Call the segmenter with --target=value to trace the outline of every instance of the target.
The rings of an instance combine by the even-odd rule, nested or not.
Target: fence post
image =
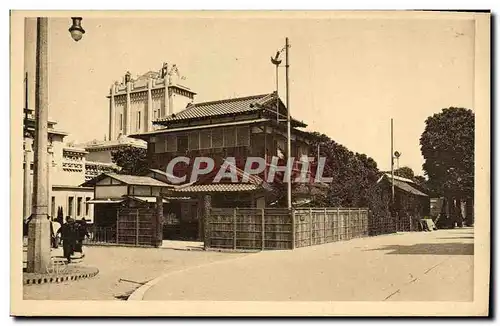
[[[119,241],[119,208],[117,209],[116,220],[116,242],[118,245]]]
[[[136,245],[140,244],[139,243],[139,210],[137,207],[136,212]]]
[[[312,210],[313,209],[309,208],[309,223],[310,231],[309,229],[310,246],[312,246],[313,242],[313,231],[312,227],[313,229],[312,216]]]
[[[203,216],[204,220],[204,234],[203,238],[204,242],[204,248],[205,250],[209,248],[210,248],[210,243],[209,245],[210,237],[210,232],[209,227],[210,223],[209,219],[210,219],[212,214],[211,212],[212,208],[210,208],[207,215]]]
[[[264,208],[261,208],[261,242],[262,250],[266,249],[265,248],[265,212]]]
[[[323,224],[324,232],[324,239],[323,243],[327,243],[327,226],[326,222],[327,218],[327,210],[328,209],[324,208],[324,226]]]
[[[347,240],[350,240],[351,239],[351,235],[352,231],[351,233],[350,216],[351,209],[350,206],[347,210],[348,215],[347,216],[347,231],[346,229],[347,236]]]
[[[363,218],[361,216],[361,207],[358,207],[358,227],[357,235],[358,239],[359,237],[360,239],[363,234],[364,224]]]
[[[341,207],[337,206],[337,213],[336,217],[337,223],[337,238],[334,240],[341,240],[341,233],[340,235],[341,230],[340,226],[341,222],[340,215],[340,208]]]
[[[163,220],[164,215],[163,210],[163,197],[159,195],[159,196],[156,197],[156,202],[154,205],[155,210],[153,215],[152,218],[156,226],[156,232],[153,237],[152,245],[156,247],[161,247],[163,242]]]
[[[292,223],[292,234],[291,238],[292,240],[291,249],[295,249],[296,243],[295,244],[296,238],[296,230],[295,223],[296,225],[295,218],[295,211],[292,207],[291,213]]]
[[[237,210],[239,208],[235,208],[234,210],[233,208],[233,249],[235,250],[237,246]]]

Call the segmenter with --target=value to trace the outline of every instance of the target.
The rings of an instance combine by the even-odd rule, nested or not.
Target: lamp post
[[[32,273],[46,273],[51,260],[50,245],[50,227],[48,217],[48,202],[49,188],[48,176],[49,172],[48,133],[48,17],[37,17],[36,50],[36,68],[35,91],[35,125],[34,158],[34,201],[32,218],[29,224],[28,231],[27,272]],[[72,17],[73,23],[69,30],[73,39],[78,42],[85,32],[81,26],[81,17]]]

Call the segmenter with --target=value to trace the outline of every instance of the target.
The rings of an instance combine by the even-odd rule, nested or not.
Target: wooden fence
[[[84,239],[84,244],[89,245],[96,244],[94,245],[105,244],[116,243],[116,227],[99,227],[93,226],[88,229],[89,234],[88,238]]]
[[[155,222],[156,218],[154,209],[144,207],[137,207],[133,208],[129,207],[121,207],[117,212],[116,239],[117,244],[140,246],[156,246],[157,231]]]
[[[208,217],[205,221],[205,248],[213,248],[263,250],[268,249],[289,249],[351,239],[369,235],[369,210],[364,208],[318,208],[296,209],[292,210],[275,208],[252,209],[212,208]]]
[[[368,210],[364,208],[309,208],[307,209],[297,209],[292,212],[295,220],[295,247],[300,247],[309,246],[339,241],[368,236]]]

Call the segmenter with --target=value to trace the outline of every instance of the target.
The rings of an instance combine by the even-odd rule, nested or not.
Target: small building
[[[418,230],[419,220],[430,215],[431,202],[429,197],[420,186],[410,179],[394,176],[394,199],[393,214],[396,218],[396,231],[414,231]],[[384,173],[377,182],[387,194],[392,192],[392,177],[390,173]],[[390,200],[391,196],[387,196]],[[390,208],[390,202],[388,204]]]

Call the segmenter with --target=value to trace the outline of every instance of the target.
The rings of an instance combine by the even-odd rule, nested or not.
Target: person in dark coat
[[[75,223],[71,217],[67,216],[66,221],[59,230],[63,244],[63,250],[64,256],[68,261],[69,264],[71,261],[71,257],[74,252],[76,240],[76,236]]]
[[[85,238],[89,236],[87,223],[85,219],[84,216],[81,220],[76,223],[76,239],[75,252],[77,252],[81,253],[82,257],[84,256],[83,251],[83,242]]]

